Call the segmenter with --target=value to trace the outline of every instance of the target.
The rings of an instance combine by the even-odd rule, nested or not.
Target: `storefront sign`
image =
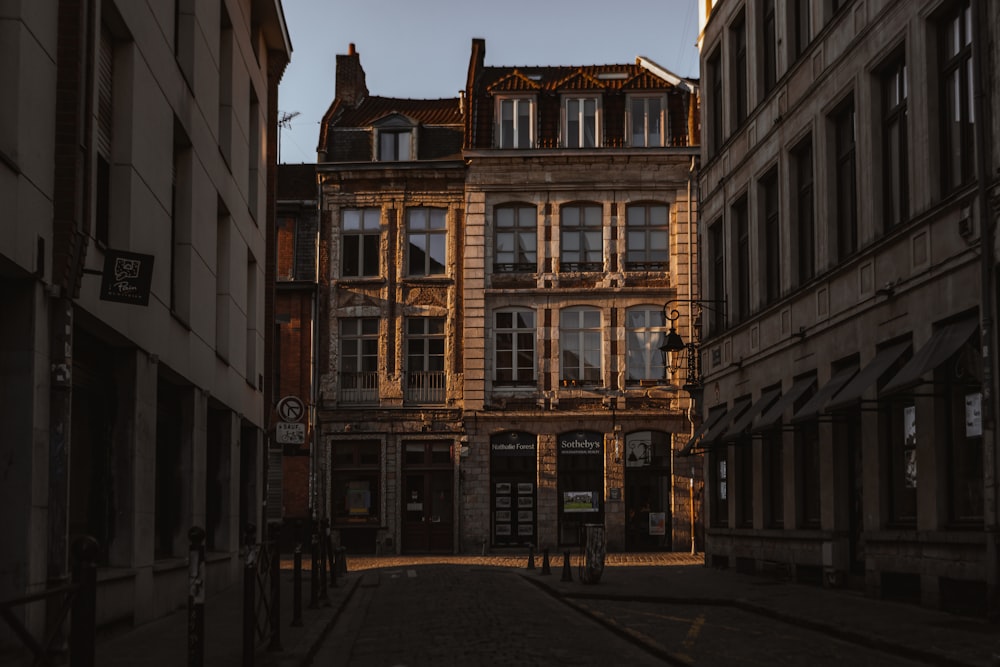
[[[148,305],[150,293],[154,256],[118,250],[109,249],[105,250],[105,259],[102,276],[100,295],[101,300],[144,306]]]
[[[602,442],[599,434],[583,433],[577,433],[561,437],[559,443],[560,454],[569,455],[600,455],[602,450]]]

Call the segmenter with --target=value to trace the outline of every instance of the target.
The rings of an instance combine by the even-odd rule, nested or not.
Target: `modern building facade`
[[[320,390],[317,428],[325,451],[329,512],[340,542],[353,548],[419,552],[478,552],[488,548],[578,545],[585,523],[604,528],[610,549],[691,549],[691,489],[701,469],[675,467],[674,453],[691,435],[690,401],[673,380],[672,363],[660,350],[672,309],[683,331],[697,271],[694,192],[698,100],[696,83],[677,77],[650,61],[591,67],[486,67],[484,40],[475,39],[463,97],[449,100],[405,100],[369,96],[357,52],[338,57],[336,98],[322,125],[318,164],[322,217]]]
[[[0,85],[4,123],[0,133],[0,202],[7,218],[0,228],[0,288],[8,311],[0,331],[1,414],[8,436],[0,447],[4,463],[3,522],[9,531],[0,548],[0,597],[6,599],[65,582],[73,540],[84,534],[96,538],[100,552],[98,623],[140,623],[175,610],[188,596],[188,531],[193,525],[206,529],[209,595],[239,580],[242,525],[261,522],[263,455],[267,414],[264,398],[267,240],[272,225],[277,87],[291,50],[279,0],[231,0],[146,3],[54,1],[14,4],[0,21]],[[43,625],[46,611],[38,604],[26,611],[29,628]]]
[[[990,200],[997,149],[991,141],[995,92],[995,60],[996,9],[991,3],[962,1],[776,3],[771,0],[705,2],[700,50],[704,92],[701,175],[702,293],[727,305],[703,320],[703,424],[688,450],[706,452],[707,563],[741,570],[783,573],[800,581],[864,589],[868,594],[979,613],[996,604],[997,580],[996,444],[993,434],[994,258]]]

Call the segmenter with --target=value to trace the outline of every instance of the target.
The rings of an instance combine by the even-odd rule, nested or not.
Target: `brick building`
[[[997,145],[988,137],[995,131],[996,73],[997,4],[977,1],[776,3],[768,0],[706,2],[700,50],[705,91],[700,185],[705,258],[701,282],[706,296],[727,300],[726,314],[706,320],[704,426],[691,449],[706,449],[707,562],[747,571],[783,572],[802,582],[856,588],[878,596],[979,613],[998,606],[997,462],[993,412],[995,332],[995,264],[990,193],[996,186]]]
[[[611,549],[691,548],[691,477],[701,472],[673,457],[693,431],[690,401],[660,350],[672,301],[692,299],[697,254],[692,169],[697,152],[697,87],[641,57],[633,64],[584,67],[485,67],[485,41],[473,39],[468,80],[461,99],[413,100],[370,96],[354,46],[337,60],[336,97],[322,124],[318,164],[321,222],[319,395],[317,405],[317,441],[324,453],[319,475],[330,483],[326,499],[339,540],[351,549],[454,552],[523,545],[562,546],[578,544],[583,523],[603,525]],[[690,332],[686,307],[673,324]]]
[[[266,414],[264,384],[267,240],[272,221],[277,88],[291,51],[280,0],[178,0],[172,3],[41,0],[6,4],[0,26],[0,205],[6,217],[0,228],[0,289],[6,309],[0,329],[0,420],[7,434],[1,445],[4,540],[0,540],[0,599],[34,593],[66,582],[72,541],[85,534],[96,538],[99,549],[98,623],[141,623],[174,611],[188,598],[188,530],[195,524],[207,532],[209,596],[239,580],[242,525],[261,522]],[[17,608],[33,632],[45,626],[44,604]]]

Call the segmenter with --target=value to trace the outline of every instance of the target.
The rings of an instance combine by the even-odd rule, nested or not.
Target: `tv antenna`
[[[281,164],[281,134],[283,129],[290,129],[292,120],[301,114],[299,111],[285,112],[279,111],[279,117],[277,122],[279,129],[277,148],[278,149],[277,162]]]

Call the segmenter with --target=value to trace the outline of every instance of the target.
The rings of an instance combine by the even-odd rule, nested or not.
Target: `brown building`
[[[320,269],[318,439],[325,458],[319,465],[323,499],[341,543],[362,550],[465,552],[512,546],[578,545],[583,524],[602,526],[611,549],[690,549],[691,539],[691,462],[678,467],[673,455],[692,433],[689,397],[674,380],[673,362],[660,351],[671,311],[677,309],[675,325],[688,332],[687,307],[697,269],[693,184],[698,102],[696,86],[641,57],[634,64],[581,67],[485,67],[485,42],[473,39],[467,85],[460,99],[414,100],[369,96],[357,52],[338,56],[336,97],[322,124],[319,161],[322,259]]]

